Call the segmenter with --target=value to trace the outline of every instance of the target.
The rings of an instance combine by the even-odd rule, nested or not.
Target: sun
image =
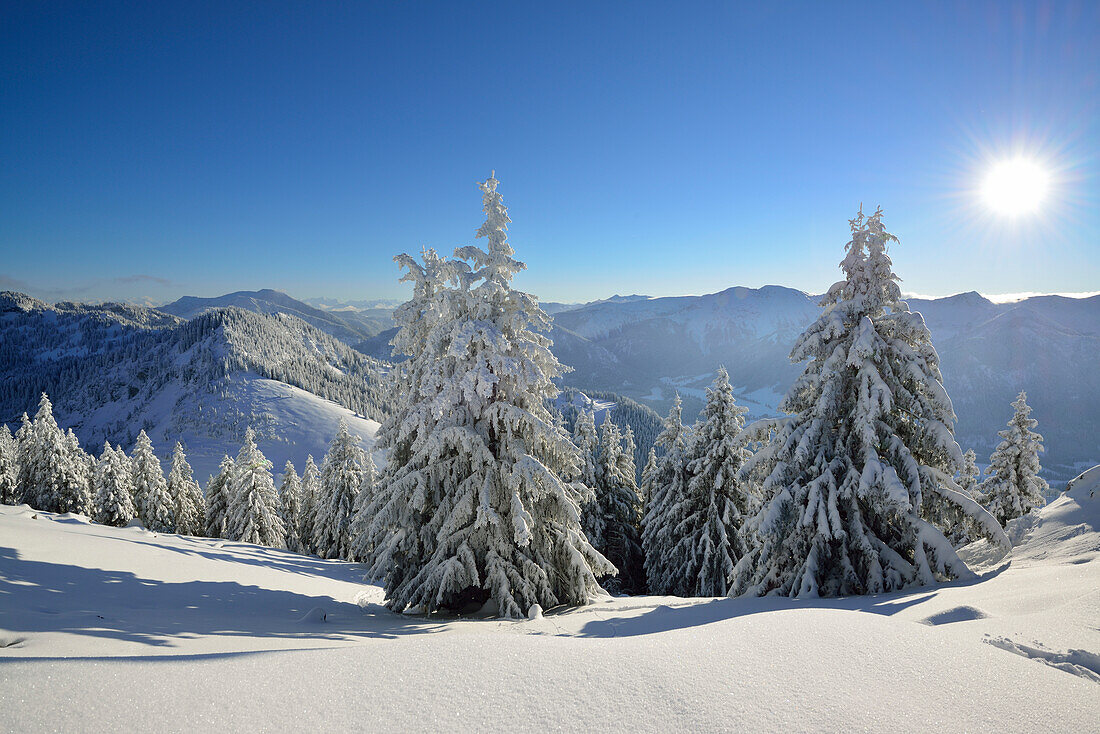
[[[1032,213],[1039,209],[1045,199],[1049,185],[1049,175],[1036,161],[1025,158],[1015,158],[996,163],[985,176],[981,188],[982,199],[989,208],[1000,215],[1014,217]]]

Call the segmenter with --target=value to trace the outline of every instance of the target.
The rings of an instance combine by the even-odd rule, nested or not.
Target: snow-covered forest
[[[0,516],[12,538],[32,538],[57,568],[87,564],[57,550],[63,532],[97,564],[120,566],[109,543],[122,538],[207,559],[191,569],[199,584],[227,584],[204,563],[264,568],[264,589],[289,569],[308,576],[316,603],[293,591],[292,630],[252,607],[238,634],[317,643],[335,623],[342,641],[416,634],[432,623],[453,632],[484,619],[502,619],[568,638],[642,635],[785,609],[874,611],[878,603],[912,604],[912,594],[940,586],[959,600],[919,620],[929,626],[986,618],[991,599],[981,591],[1020,556],[1073,559],[1086,586],[1099,548],[1091,473],[1046,512],[1047,483],[1040,477],[1044,442],[1023,391],[1004,412],[1011,415],[982,476],[975,452],[955,442],[955,414],[926,322],[902,299],[888,249],[904,246],[886,230],[882,211],[856,213],[840,265],[843,277],[822,296],[818,318],[798,337],[789,359],[803,369],[779,404],[784,416],[748,420],[725,367],[714,373],[697,420],[685,424],[678,396],[663,420],[652,408],[614,393],[560,387],[565,367],[551,350],[551,316],[510,282],[524,268],[506,239],[509,217],[494,176],[482,183],[484,245],[396,258],[414,295],[394,312],[393,362],[370,359],[290,314],[256,314],[234,307],[201,311],[188,322],[141,308],[42,304],[17,294],[5,294],[4,405],[36,404],[10,429],[0,426],[0,503],[13,507]],[[39,584],[18,546],[0,569],[0,592],[0,641],[6,654],[27,647],[50,657],[60,629],[15,619]],[[269,382],[331,404],[308,431],[276,414],[252,415],[230,390],[243,373],[248,390]],[[1092,687],[1100,679],[1100,665],[1082,648],[1053,651],[987,632],[985,648],[1039,661]],[[147,630],[96,614],[130,648],[138,634],[176,646],[168,626]],[[147,430],[160,436],[219,436],[202,444],[208,477],[196,477],[184,439],[155,445]],[[220,650],[220,622],[173,622],[158,614]],[[231,600],[205,591],[189,607],[215,613]],[[177,403],[168,425],[147,419],[167,394]],[[768,655],[766,643],[755,637],[737,647],[737,656]],[[27,353],[53,353],[45,371],[19,357]],[[85,449],[67,419],[103,443]],[[261,443],[280,451],[279,467],[265,456]],[[729,597],[736,607],[692,606]],[[1028,684],[1042,688],[1046,679],[1031,667]],[[218,427],[203,434],[185,433],[206,421]],[[50,390],[67,403],[59,421]],[[1075,641],[1084,633],[1072,626],[1057,633]],[[835,655],[818,640],[808,655]],[[73,582],[95,598],[94,579]],[[327,425],[323,447],[308,441]],[[1085,519],[1067,535],[1066,517]],[[906,639],[891,627],[880,640]],[[1029,582],[1015,575],[1013,594]]]
[[[533,297],[511,288],[511,277],[525,268],[507,242],[508,215],[494,177],[481,184],[486,221],[478,232],[486,246],[458,248],[451,259],[426,250],[422,260],[397,256],[415,293],[396,313],[395,364],[373,361],[290,315],[258,315],[235,308],[202,312],[187,322],[124,306],[90,312],[72,303],[51,307],[20,296],[6,296],[19,339],[6,342],[4,400],[16,403],[32,390],[57,386],[80,397],[73,414],[94,412],[96,404],[154,395],[172,380],[201,391],[242,370],[299,387],[382,421],[370,452],[341,419],[319,467],[312,456],[287,459],[279,477],[257,444],[257,432],[248,420],[235,458],[224,455],[201,488],[181,442],[174,443],[167,473],[143,425],[126,425],[127,413],[100,428],[106,435],[98,458],[83,450],[71,427],[61,428],[43,391],[33,421],[26,413],[14,435],[0,430],[0,485],[4,500],[49,512],[76,513],[119,527],[136,520],[151,530],[227,539],[366,563],[369,579],[382,581],[394,611],[467,613],[491,608],[504,617],[522,617],[553,606],[586,603],[605,591],[703,596],[776,593],[799,598],[885,592],[974,577],[955,549],[982,538],[1007,550],[1006,524],[1041,507],[1047,487],[1039,475],[1043,441],[1022,392],[983,481],[952,435],[957,417],[944,387],[928,328],[902,299],[887,248],[899,241],[885,229],[882,211],[856,214],[840,268],[845,276],[823,296],[821,315],[797,341],[790,360],[806,365],[780,406],[789,417],[746,423],[725,369],[718,370],[699,420],[685,427],[678,402],[663,422],[649,408],[619,396],[560,389],[555,381],[564,371],[545,335],[552,321]],[[46,349],[62,354],[45,373],[15,368],[17,354]],[[105,311],[137,328],[123,332]]]

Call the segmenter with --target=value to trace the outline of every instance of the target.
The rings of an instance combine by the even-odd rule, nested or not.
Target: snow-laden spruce
[[[318,510],[318,504],[320,477],[319,470],[311,454],[307,456],[306,464],[301,477],[302,509],[297,533],[301,546],[300,553],[314,553],[315,549],[313,540],[315,527],[315,520]]]
[[[365,474],[365,453],[360,445],[360,437],[350,434],[346,421],[341,420],[336,434],[321,465],[317,512],[314,518],[314,550],[319,557],[331,559],[352,559],[352,544],[351,529],[357,498],[363,485]]]
[[[998,432],[1001,442],[992,453],[986,479],[981,486],[985,505],[1002,526],[1044,504],[1044,495],[1049,488],[1047,482],[1038,475],[1041,470],[1039,455],[1044,449],[1042,436],[1032,430],[1037,426],[1037,421],[1030,417],[1031,408],[1026,401],[1026,393],[1021,391],[1012,405],[1014,413],[1005,430]]]
[[[362,561],[370,556],[370,548],[363,544],[370,538],[369,529],[373,518],[370,514],[371,501],[377,491],[379,476],[376,465],[370,452],[364,452],[363,475],[360,490],[355,500],[351,530],[351,552],[352,560]]]
[[[301,526],[302,502],[301,482],[291,461],[287,459],[279,488],[280,512],[286,534],[286,546],[288,550],[299,553],[304,552],[305,548],[299,535]]]
[[[580,409],[573,429],[572,440],[579,453],[581,467],[576,478],[590,488],[595,486],[597,479],[597,460],[599,449],[599,440],[593,410]]]
[[[134,519],[136,513],[133,502],[133,478],[125,456],[105,442],[102,453],[97,463],[93,478],[94,498],[94,520],[99,523],[120,527],[125,526]]]
[[[643,468],[639,488],[639,492],[642,498],[643,504],[643,508],[648,507],[650,498],[653,492],[654,483],[658,470],[658,461],[655,447],[650,447],[648,454],[646,463]]]
[[[76,436],[70,427],[63,436],[64,459],[61,465],[62,474],[58,482],[59,493],[55,511],[64,513],[69,512],[81,514],[90,517],[93,512],[93,499],[91,483],[95,462],[80,446]]]
[[[227,531],[229,507],[229,495],[232,483],[234,464],[232,457],[225,455],[220,463],[218,473],[209,478],[205,492],[205,508],[206,534],[213,538],[228,538]]]
[[[675,531],[679,538],[674,547],[671,562],[677,566],[676,575],[686,581],[685,596],[725,596],[734,567],[747,550],[742,528],[756,504],[745,480],[739,476],[740,468],[750,456],[741,436],[747,409],[737,405],[726,369],[720,368],[713,384],[706,391],[706,402],[699,425],[694,429],[691,456],[688,466],[689,479],[683,509],[673,512],[673,516],[684,518]]]
[[[597,516],[588,525],[599,529],[598,540],[590,539],[593,546],[619,570],[617,576],[604,582],[604,586],[613,592],[641,593],[645,587],[643,554],[639,537],[642,509],[633,466],[633,440],[631,436],[629,457],[623,445],[623,436],[609,413],[599,429],[599,454],[596,466],[595,500],[584,514]]]
[[[181,443],[177,442],[174,448],[167,480],[169,495],[172,497],[176,522],[176,532],[187,535],[203,535],[205,530],[205,504],[200,485],[193,479],[193,471],[187,460]]]
[[[582,516],[582,526],[587,538],[593,547],[598,548],[603,545],[604,532],[603,515],[599,508],[596,497],[596,490],[598,479],[599,435],[596,429],[594,411],[581,408],[577,414],[572,433],[572,441],[578,452],[580,460],[576,474],[569,478],[586,489],[579,499]]]
[[[641,537],[644,554],[647,585],[650,593],[686,595],[692,581],[685,577],[686,567],[677,561],[675,549],[681,538],[680,528],[685,519],[684,513],[690,475],[688,464],[690,447],[688,435],[682,423],[681,399],[677,394],[665,422],[664,429],[654,444],[663,454],[647,480],[648,492]]]
[[[938,358],[921,314],[910,312],[901,296],[886,248],[897,239],[883,229],[881,208],[868,218],[861,212],[850,221],[852,236],[841,266],[846,278],[831,287],[822,301],[823,313],[799,338],[790,356],[796,362],[811,360],[779,405],[790,417],[757,422],[746,430],[748,438],[772,440],[741,468],[745,477],[757,469],[763,474],[764,507],[747,525],[756,537],[755,547],[738,562],[734,574],[733,593],[825,596],[875,593],[972,575],[941,531],[925,518],[944,515],[943,505],[970,516],[981,531],[1007,548],[1007,539],[995,520],[951,480],[963,457],[953,435],[955,416],[941,379]]]
[[[578,499],[586,490],[565,480],[580,471],[577,451],[546,405],[558,392],[552,381],[563,372],[544,334],[551,322],[532,296],[511,289],[510,279],[525,266],[514,259],[504,231],[509,220],[493,177],[481,185],[487,219],[477,234],[488,239],[487,247],[458,248],[456,257],[471,262],[445,261],[428,251],[421,266],[406,254],[396,258],[414,285],[414,297],[396,312],[395,351],[411,357],[396,370],[403,402],[377,433],[380,447],[389,451],[379,489],[368,508],[373,519],[365,538],[372,575],[383,582],[391,609],[429,611],[491,600],[503,617],[523,617],[534,605],[583,604],[600,591],[595,576],[612,573],[612,566],[588,542],[581,527]]]
[[[169,491],[160,460],[155,454],[151,441],[144,430],[140,430],[131,454],[131,467],[134,486],[134,499],[139,518],[144,526],[151,531],[174,532],[176,526],[175,503]]]
[[[980,500],[981,494],[978,480],[980,472],[976,464],[976,454],[973,449],[967,449],[963,455],[963,462],[956,476],[956,480],[960,489],[976,500]]]
[[[16,472],[17,502],[29,503],[32,498],[31,484],[32,478],[32,456],[34,443],[33,424],[25,411],[21,416],[21,423],[14,435]]]
[[[18,504],[22,499],[18,487],[18,444],[6,425],[0,425],[0,504],[7,504],[11,505]]]
[[[246,432],[244,442],[234,462],[228,496],[227,537],[233,540],[279,548],[285,547],[285,530],[279,514],[278,498],[271,472],[271,464],[256,446],[254,431],[250,427]]]
[[[53,416],[52,404],[44,392],[40,397],[39,409],[33,422],[25,420],[17,435],[19,439],[17,480],[22,490],[22,501],[38,509],[50,512],[74,512],[90,515],[92,509],[86,456],[79,446],[74,435],[62,432]]]

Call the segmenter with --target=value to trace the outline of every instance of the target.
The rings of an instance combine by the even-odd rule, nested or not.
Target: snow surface
[[[547,611],[526,621],[426,618],[388,613],[381,605],[382,590],[360,583],[361,566],[238,543],[98,526],[77,515],[53,515],[0,505],[0,728],[13,731],[140,730],[445,729],[779,730],[1094,731],[1100,718],[1100,495],[1083,482],[1042,510],[1009,527],[1018,544],[1009,559],[984,559],[981,542],[964,550],[982,580],[896,594],[828,600],[637,597],[606,598],[587,608]]]

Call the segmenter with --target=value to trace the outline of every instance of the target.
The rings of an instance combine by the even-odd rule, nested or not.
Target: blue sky
[[[1092,291],[1100,287],[1100,2],[1040,3],[418,3],[52,3],[6,3],[0,28],[0,284],[50,299],[152,298],[159,300],[273,286],[299,297],[379,298],[403,295],[392,255],[430,245],[444,252],[471,241],[482,216],[476,182],[495,168],[513,219],[511,241],[529,268],[516,285],[547,300],[587,300],[617,293],[680,294],[777,283],[819,293],[836,279],[849,219],[859,205],[881,205],[901,242],[892,252],[904,290],[923,294]],[[1052,173],[1052,194],[1035,217],[991,216],[974,189],[994,160],[1018,154],[1039,160]]]

